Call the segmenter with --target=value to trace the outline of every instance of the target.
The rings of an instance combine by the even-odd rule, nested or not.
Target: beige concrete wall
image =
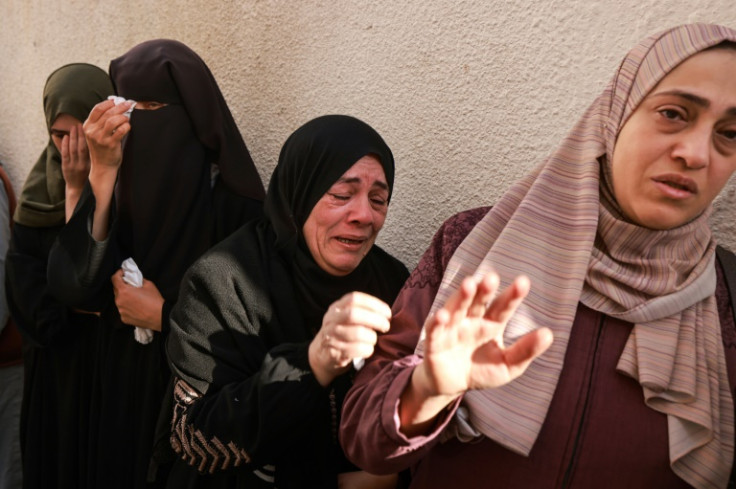
[[[642,37],[672,25],[695,21],[716,22],[736,28],[736,10],[730,0],[544,0],[407,0],[281,0],[135,0],[118,3],[106,0],[0,0],[0,159],[6,163],[17,190],[47,139],[40,100],[46,76],[63,63],[88,61],[106,69],[110,60],[139,42],[158,37],[175,38],[189,45],[205,59],[216,77],[266,183],[285,137],[303,122],[325,113],[350,113],[374,125],[393,149],[398,166],[395,196],[380,243],[413,267],[442,220],[465,208],[493,203],[505,188],[549,153],[606,83],[625,52]],[[714,222],[720,241],[736,250],[736,190],[733,183],[718,202]]]

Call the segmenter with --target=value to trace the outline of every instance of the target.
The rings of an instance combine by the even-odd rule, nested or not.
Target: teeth
[[[682,190],[688,190],[687,187],[672,182],[668,182],[668,185],[674,188]]]
[[[359,240],[354,240],[342,238],[336,238],[340,241],[349,244],[358,244],[362,242]]]

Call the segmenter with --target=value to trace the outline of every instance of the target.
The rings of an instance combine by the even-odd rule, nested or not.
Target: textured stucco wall
[[[141,41],[159,37],[180,39],[200,54],[214,72],[266,183],[274,166],[282,143],[295,128],[312,117],[327,113],[350,113],[372,124],[386,139],[397,159],[396,191],[387,223],[379,243],[413,267],[442,220],[464,208],[493,203],[503,190],[548,154],[607,82],[624,53],[642,37],[672,25],[694,21],[717,22],[736,28],[736,10],[729,0],[508,1],[414,0],[405,1],[243,0],[135,0],[124,2],[101,0],[0,0],[0,158],[7,166],[17,190],[47,140],[41,105],[42,88],[48,74],[62,64],[83,60],[107,69],[109,61]],[[721,242],[736,250],[736,190],[733,182],[719,200],[713,222]]]

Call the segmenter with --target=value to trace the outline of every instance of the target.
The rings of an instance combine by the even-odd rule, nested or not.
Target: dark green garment
[[[45,227],[63,224],[65,219],[65,185],[61,169],[61,156],[50,136],[50,128],[58,116],[63,113],[69,114],[83,123],[93,107],[108,96],[114,94],[113,86],[107,74],[98,67],[83,63],[76,63],[63,66],[52,73],[47,80],[43,95],[44,110],[49,138],[48,143],[30,172],[23,187],[14,216],[14,221],[26,226],[35,227]]]
[[[50,138],[48,144],[30,173],[22,190],[19,205],[14,215],[15,224],[5,266],[7,299],[10,312],[23,338],[24,387],[21,417],[21,436],[24,485],[25,489],[87,489],[87,462],[89,458],[89,436],[93,415],[90,411],[99,319],[95,315],[75,313],[51,295],[47,282],[47,262],[50,248],[64,224],[65,194],[60,155]],[[90,64],[72,64],[61,67],[50,75],[44,90],[44,108],[48,130],[60,113],[67,113],[83,122],[94,105],[113,93],[112,84],[104,71]]]

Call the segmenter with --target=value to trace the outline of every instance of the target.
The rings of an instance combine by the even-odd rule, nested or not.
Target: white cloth
[[[143,277],[142,273],[135,262],[131,257],[123,261],[121,267],[123,270],[123,281],[132,286],[140,288],[143,284]],[[153,331],[145,328],[135,327],[134,330],[134,337],[140,344],[149,344],[153,339]]]
[[[111,95],[109,97],[108,95],[108,100],[113,100],[113,101],[116,106],[126,101],[126,99],[122,97]],[[132,100],[127,100],[127,101],[132,103],[132,104],[128,110],[123,114],[130,119],[133,110],[136,104],[136,102]]]

